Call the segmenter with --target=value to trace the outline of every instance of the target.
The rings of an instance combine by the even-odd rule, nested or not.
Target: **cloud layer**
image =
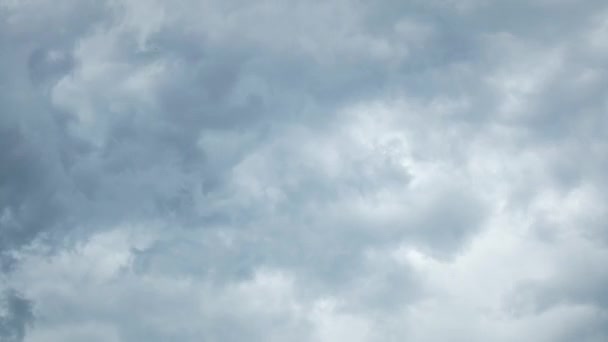
[[[0,338],[9,341],[386,341],[605,341],[608,337],[608,211],[607,204],[608,129],[608,9],[603,1],[374,1],[227,1],[205,0],[150,1],[0,0],[0,291]]]

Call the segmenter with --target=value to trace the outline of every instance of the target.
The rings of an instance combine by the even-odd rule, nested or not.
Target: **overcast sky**
[[[605,0],[251,0],[0,0],[0,340],[10,342],[285,342],[512,342],[608,342],[608,5]]]

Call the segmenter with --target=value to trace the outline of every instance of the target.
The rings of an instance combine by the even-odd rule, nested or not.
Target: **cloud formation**
[[[0,6],[0,256],[1,266],[0,337],[12,341],[364,341],[605,341],[608,337],[608,279],[607,178],[602,171],[608,168],[607,112],[608,8],[602,1],[378,1],[370,3],[348,0],[316,1],[117,0],[99,1],[2,0]]]
[[[11,342],[14,341],[22,341],[25,335],[26,326],[30,325],[33,319],[31,305],[29,301],[21,297],[18,293],[9,290],[4,292],[2,298],[2,313],[0,316],[0,336],[3,341]]]

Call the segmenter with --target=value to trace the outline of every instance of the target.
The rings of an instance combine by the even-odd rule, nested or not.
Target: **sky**
[[[603,0],[324,0],[0,0],[0,342],[241,342],[355,342],[608,341],[608,39],[608,4]]]

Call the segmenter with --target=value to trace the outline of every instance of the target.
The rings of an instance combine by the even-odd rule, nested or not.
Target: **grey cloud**
[[[28,62],[28,68],[31,80],[34,84],[50,80],[57,77],[60,77],[68,73],[73,69],[74,65],[73,57],[64,51],[45,48],[39,48],[31,53]]]
[[[5,290],[2,295],[0,303],[0,336],[3,341],[12,342],[20,342],[24,339],[26,328],[31,325],[34,319],[32,308],[32,303],[13,290]]]
[[[566,271],[530,285],[526,261],[552,267],[579,246],[594,265],[603,262],[605,244],[583,242],[605,237],[604,174],[605,82],[602,38],[602,2],[492,1],[384,1],[365,4],[350,1],[310,2],[130,1],[90,2],[40,1],[6,3],[0,11],[0,88],[0,249],[7,281],[34,301],[40,314],[26,341],[82,339],[111,341],[160,340],[299,340],[304,341],[441,340],[442,333],[424,329],[426,319],[439,331],[450,331],[454,325],[472,325],[452,336],[464,340],[561,339],[576,336],[592,341],[605,336],[600,319],[580,324],[586,316],[575,305],[597,306],[605,313],[604,270],[595,269],[596,276]],[[521,288],[512,293],[500,270],[501,266]],[[527,243],[546,246],[536,253]],[[390,316],[403,318],[404,324],[395,324]]]
[[[2,233],[0,247],[5,267],[10,266],[10,259],[4,259],[4,256],[9,256],[11,251],[28,243],[37,235],[53,225],[61,218],[63,209],[54,197],[55,186],[45,177],[49,171],[49,165],[45,163],[44,156],[37,151],[34,145],[27,142],[17,125],[10,128],[1,128],[0,141],[6,152],[1,155],[0,194],[0,204],[2,208],[1,221]]]
[[[515,312],[528,313],[537,313],[552,309],[561,305],[588,305],[598,307],[605,312],[608,302],[608,297],[605,290],[606,284],[608,281],[606,274],[602,269],[602,265],[595,264],[591,262],[583,260],[579,257],[573,256],[574,261],[564,262],[563,269],[559,270],[554,276],[546,280],[532,280],[520,283],[512,295],[519,298],[516,302],[520,305],[514,306]],[[584,278],[587,281],[579,281]]]

